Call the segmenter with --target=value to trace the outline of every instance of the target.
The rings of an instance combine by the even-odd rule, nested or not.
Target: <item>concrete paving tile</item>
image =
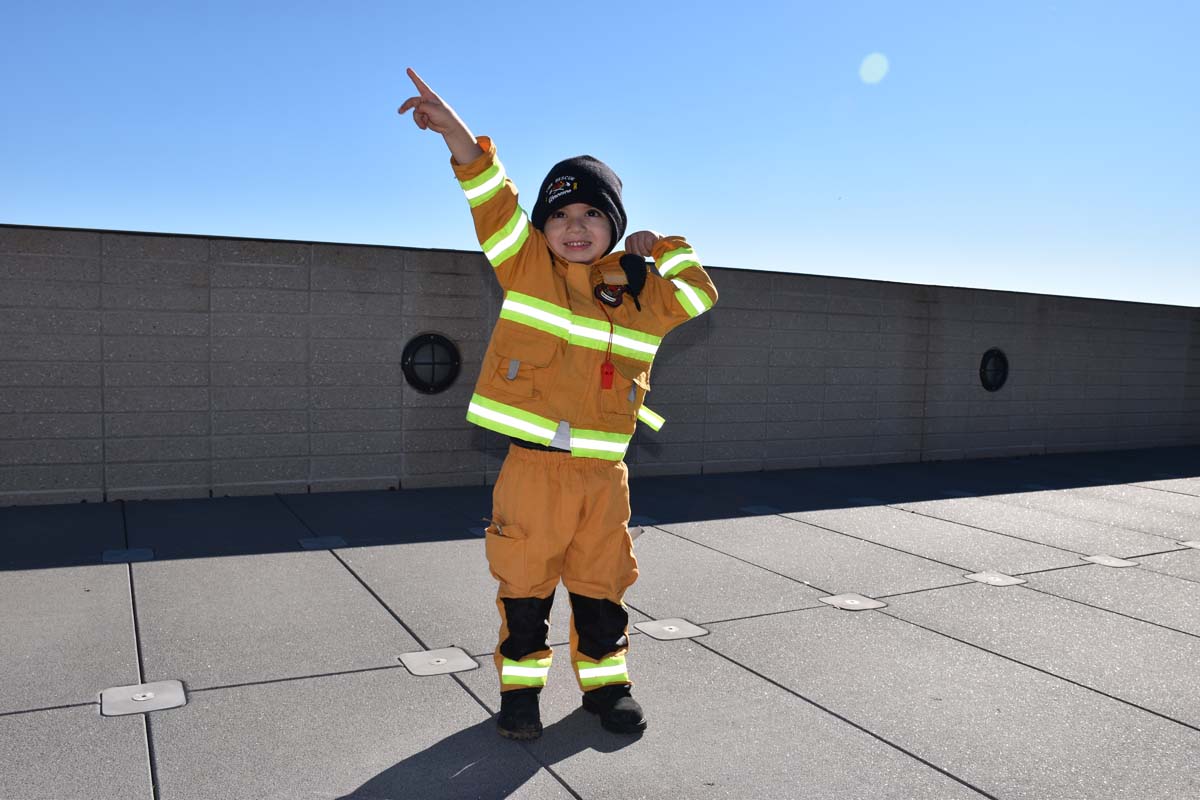
[[[125,548],[125,536],[121,508],[119,503],[77,504],[67,505],[2,507],[0,514],[0,571],[50,568],[97,564],[102,563],[103,551]]]
[[[1170,546],[1163,538],[1064,515],[981,498],[954,498],[914,503],[902,503],[899,508],[940,519],[972,526],[1087,555],[1106,553],[1125,557],[1160,551]]]
[[[418,490],[353,492],[288,495],[280,498],[312,531],[314,536],[340,536],[353,546],[359,546],[472,538],[471,527],[485,527],[491,511],[491,487],[477,486],[422,489]]]
[[[1139,562],[1145,569],[1200,583],[1200,550],[1190,548],[1182,551],[1140,558]]]
[[[496,646],[499,629],[499,617],[495,603],[497,583],[488,570],[482,537],[463,541],[449,541],[341,549],[336,551],[356,573],[430,649],[456,645],[472,655],[490,655]],[[551,644],[566,643],[569,638],[569,597],[560,583],[552,609],[549,639]],[[630,625],[646,618],[630,609]]]
[[[630,483],[632,515],[646,517],[662,523],[730,518],[745,515],[739,509],[748,505],[768,505],[779,497],[772,484],[763,478],[764,472],[726,474],[631,478]]]
[[[812,588],[651,526],[635,542],[635,552],[639,565],[639,579],[626,595],[626,602],[656,619],[681,617],[695,623],[819,606],[822,593]]]
[[[1131,506],[1186,517],[1192,520],[1194,531],[1200,536],[1200,496],[1189,495],[1124,484],[1109,485],[1072,489],[1071,494],[1083,497],[1094,497]]]
[[[893,507],[877,506],[788,514],[788,517],[955,566],[970,573],[986,570],[994,570],[1010,574],[1077,564],[1076,555],[1025,540],[907,512]]]
[[[68,798],[86,798],[90,800],[149,800],[153,798],[144,722],[141,716],[106,718],[100,716],[97,705],[74,708],[45,710],[32,713],[0,717],[0,797],[15,800],[64,800]]]
[[[1195,635],[1200,636],[1200,583],[1152,571],[1157,566],[1117,569],[1091,565],[1030,576],[1030,585],[1041,591]]]
[[[96,702],[101,691],[112,686],[138,683],[137,655],[126,565],[108,565],[13,572],[0,575],[0,658],[0,713]]]
[[[400,653],[422,649],[333,555],[326,551],[148,562],[132,565],[146,681],[181,679],[189,689],[395,665]]]
[[[497,737],[489,714],[449,676],[415,678],[398,669],[191,693],[188,706],[153,717],[152,733],[162,800],[305,800],[419,798],[423,800],[514,797],[529,800],[557,800],[571,797],[519,744]]]
[[[193,558],[224,555],[287,552],[301,549],[298,540],[312,535],[274,495],[262,496],[160,501],[137,501],[125,503],[130,548],[153,548],[156,559]]]
[[[822,593],[835,594],[853,592],[872,597],[956,584],[966,582],[959,570],[780,516],[772,516],[658,526],[667,531],[809,584]]]
[[[1162,479],[1137,482],[1135,485],[1141,487],[1200,497],[1200,478],[1181,478],[1177,479]]]
[[[1078,800],[1169,798],[1193,796],[1200,774],[1195,758],[1200,737],[1196,731],[888,616],[888,611],[854,613],[833,610],[790,613],[782,625],[777,617],[717,624],[705,643],[997,798],[1008,800],[1056,798]]]
[[[1094,495],[1081,495],[1078,489],[1066,490],[1034,491],[997,495],[993,499],[1004,504],[1047,511],[1064,516],[1070,516],[1174,540],[1187,539],[1197,532],[1197,522],[1190,517],[1165,511],[1133,506]]]
[[[631,651],[630,665],[635,695],[646,711],[649,726],[641,736],[623,736],[603,731],[596,717],[580,709],[580,691],[565,664],[555,666],[541,702],[545,733],[529,748],[539,759],[550,765],[581,798],[602,800],[727,798],[765,800],[809,798],[824,800],[894,800],[977,798],[978,793],[747,671],[690,640],[659,642],[642,638]],[[495,676],[466,672],[462,679],[495,711],[499,705]]]
[[[1024,588],[1002,589],[977,585],[896,597],[887,613],[1033,666],[1186,723],[1200,729],[1200,687],[1189,676],[1200,661],[1200,639]],[[1031,586],[1037,586],[1037,576],[1033,576]]]

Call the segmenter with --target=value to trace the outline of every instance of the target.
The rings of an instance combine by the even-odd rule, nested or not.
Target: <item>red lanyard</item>
[[[613,322],[602,302],[596,300],[609,323],[610,327],[610,333],[604,362],[601,366],[601,389],[611,389],[613,385],[613,380],[614,366],[611,360],[612,345],[615,333]]]

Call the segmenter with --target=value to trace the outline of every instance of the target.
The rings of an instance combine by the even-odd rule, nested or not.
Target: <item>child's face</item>
[[[603,212],[585,203],[573,203],[558,208],[551,212],[544,226],[544,234],[551,250],[557,255],[568,261],[578,263],[592,263],[608,251],[612,234],[609,220]]]

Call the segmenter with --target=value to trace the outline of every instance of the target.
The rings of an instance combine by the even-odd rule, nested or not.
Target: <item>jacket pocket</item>
[[[601,410],[607,416],[615,418],[633,418],[642,405],[649,390],[648,374],[646,370],[621,361],[615,361],[613,389],[601,390]]]
[[[485,541],[486,555],[490,572],[497,581],[518,592],[517,596],[526,596],[519,593],[529,591],[529,575],[527,563],[527,544],[525,531],[516,525],[500,525],[494,522],[486,528]]]
[[[507,334],[497,338],[494,347],[491,386],[505,393],[522,397],[532,397],[545,390],[546,375],[558,351],[558,343],[555,339]]]

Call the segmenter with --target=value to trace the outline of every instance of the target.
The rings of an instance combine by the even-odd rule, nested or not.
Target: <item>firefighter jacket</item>
[[[551,252],[541,231],[534,229],[488,137],[477,138],[484,155],[466,165],[451,164],[470,204],[478,238],[505,294],[466,416],[469,422],[502,434],[542,445],[550,444],[563,420],[569,426],[571,455],[617,461],[623,458],[639,419],[657,431],[664,420],[644,406],[654,357],[666,332],[710,309],[717,299],[716,288],[683,237],[662,238],[652,249],[656,270],[648,270],[646,284],[639,295],[640,311],[630,295],[616,308],[600,303],[593,292],[606,273],[624,275],[618,263],[622,252],[611,253],[594,264],[570,263]]]

